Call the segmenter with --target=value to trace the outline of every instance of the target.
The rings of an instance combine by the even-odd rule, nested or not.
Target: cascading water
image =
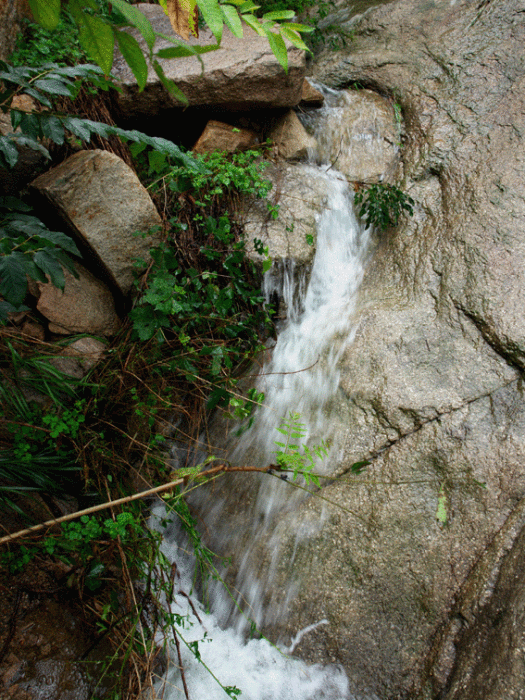
[[[306,432],[303,441],[312,444],[331,437],[329,429],[330,404],[339,384],[338,360],[355,333],[354,313],[356,298],[369,248],[367,231],[357,222],[353,209],[353,196],[344,177],[330,166],[303,165],[307,177],[323,179],[327,195],[325,207],[318,220],[316,252],[309,281],[294,276],[294,263],[275,265],[265,278],[264,288],[267,294],[277,294],[284,298],[288,317],[268,360],[262,368],[256,381],[258,390],[265,393],[264,405],[258,412],[254,425],[243,436],[228,457],[232,462],[265,466],[275,461],[275,445],[281,420],[292,412],[299,413]],[[282,511],[291,509],[308,495],[275,478],[263,476],[250,479],[247,490],[237,489],[239,499],[250,502],[248,518],[234,528],[221,514],[225,504],[215,492],[210,496],[199,489],[196,502],[211,538],[211,548],[221,551],[226,541],[230,551],[243,551],[235,576],[227,575],[234,596],[225,594],[221,582],[211,588],[212,606],[216,619],[206,614],[198,600],[191,607],[185,594],[167,603],[176,614],[188,616],[188,625],[184,635],[188,643],[201,639],[199,650],[205,663],[219,678],[223,686],[235,686],[241,689],[243,700],[301,700],[314,699],[341,700],[351,698],[346,677],[338,667],[309,666],[285,656],[264,639],[246,641],[246,631],[253,622],[260,628],[284,614],[293,589],[285,591],[278,609],[264,607],[265,588],[272,579],[278,563],[271,553],[278,550],[272,534],[274,524]],[[195,661],[191,653],[185,652],[184,662],[191,699],[204,700],[225,697],[225,692],[202,665]],[[177,529],[175,524],[165,536],[165,552],[173,560],[177,559],[181,590],[191,590],[191,564],[181,564],[177,543]],[[163,697],[172,700],[184,697],[179,671],[175,668],[163,681]],[[291,654],[303,634],[315,634],[315,629],[328,621],[315,621],[282,648]],[[297,526],[297,538],[303,536],[305,528],[317,526],[302,523]],[[248,612],[243,616],[238,613],[239,607]]]

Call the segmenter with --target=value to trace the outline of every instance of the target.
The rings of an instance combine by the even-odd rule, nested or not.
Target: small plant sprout
[[[300,422],[301,417],[299,413],[290,412],[288,418],[283,417],[277,430],[285,437],[286,442],[274,441],[275,445],[279,448],[276,452],[276,462],[282,471],[292,471],[294,481],[300,474],[304,477],[307,486],[310,482],[320,487],[319,475],[314,472],[317,462],[323,460],[328,454],[328,443],[324,440],[310,449],[306,444],[295,442],[305,437],[306,433],[305,424]]]

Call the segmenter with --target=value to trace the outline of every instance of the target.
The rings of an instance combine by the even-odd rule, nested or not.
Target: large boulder
[[[362,285],[359,328],[341,363],[341,384],[328,422],[336,433],[338,458],[328,464],[330,476],[318,495],[294,507],[289,500],[266,524],[262,539],[241,562],[262,605],[263,632],[287,645],[297,631],[325,618],[329,622],[304,635],[295,652],[311,660],[341,663],[348,672],[356,698],[436,699],[519,698],[523,692],[523,619],[511,607],[523,602],[522,585],[514,587],[523,560],[525,476],[525,411],[521,378],[525,362],[525,316],[522,309],[525,284],[525,175],[523,115],[525,111],[525,16],[518,0],[481,4],[467,0],[454,3],[401,0],[348,20],[355,38],[346,50],[323,53],[314,69],[315,79],[340,89],[359,82],[395,98],[405,122],[400,170],[405,190],[418,202],[414,217],[382,235]],[[252,482],[230,508],[237,526],[249,503],[257,501],[257,484]],[[365,458],[371,463],[359,474],[351,465]]]
[[[203,132],[193,147],[193,152],[200,154],[210,152],[219,151],[231,153],[256,147],[258,144],[258,138],[255,132],[248,129],[236,128],[228,124],[214,120],[209,120]]]
[[[220,49],[203,54],[201,63],[197,57],[159,60],[168,79],[173,80],[185,95],[190,106],[207,106],[222,107],[233,110],[274,107],[293,107],[299,103],[306,68],[304,52],[289,45],[288,50],[289,70],[286,74],[272,52],[267,40],[245,26],[243,39],[235,38],[228,29],[224,29]],[[167,92],[154,71],[150,69],[145,89],[139,93],[135,78],[121,55],[117,52],[112,71],[121,83],[122,91],[116,99],[122,114],[126,116],[155,116],[163,109],[184,106]],[[168,17],[158,5],[139,3],[137,7],[145,14],[158,34],[180,39],[173,31]],[[210,30],[203,30],[198,39],[190,37],[189,44],[209,45],[216,42]],[[170,42],[160,36],[156,44],[156,50],[172,46]],[[139,41],[143,41],[138,33],[131,31]]]
[[[315,138],[308,134],[294,111],[290,110],[279,118],[273,128],[269,131],[268,136],[273,142],[279,156],[284,159],[289,160],[304,160],[308,157],[309,153],[314,151],[317,146]]]
[[[136,274],[141,268],[133,263],[135,259],[142,259],[147,265],[150,248],[158,242],[158,229],[161,224],[161,219],[149,195],[129,166],[117,156],[107,151],[90,150],[80,152],[70,157],[58,166],[40,176],[31,183],[32,188],[46,199],[89,255],[93,255],[97,264],[105,269],[110,283],[114,284],[124,296],[131,290]]]

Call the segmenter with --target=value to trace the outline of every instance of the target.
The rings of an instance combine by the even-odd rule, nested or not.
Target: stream
[[[227,540],[228,547],[242,553],[229,593],[221,581],[209,582],[210,611],[191,593],[194,563],[185,553],[178,525],[173,522],[164,532],[164,553],[176,566],[180,594],[166,604],[171,612],[184,617],[181,648],[185,679],[192,700],[212,700],[240,695],[243,700],[352,700],[347,676],[339,666],[309,665],[290,656],[304,634],[314,634],[318,627],[328,624],[327,620],[315,620],[293,638],[275,646],[265,639],[250,638],[250,629],[259,629],[286,613],[287,604],[295,590],[284,590],[279,608],[265,606],[265,589],[274,577],[278,565],[273,530],[281,512],[312,496],[280,479],[261,475],[249,482],[251,504],[249,518],[244,527],[231,528],[221,514],[225,504],[218,496],[199,489],[192,505],[200,510],[207,532],[213,532],[211,548],[218,552]],[[353,193],[345,178],[327,162],[323,154],[327,115],[337,107],[337,93],[325,90],[328,100],[312,126],[320,145],[307,164],[299,165],[309,178],[323,179],[328,196],[317,223],[316,253],[309,278],[305,269],[298,271],[293,261],[277,262],[266,274],[262,288],[267,296],[280,296],[289,314],[256,381],[257,390],[265,393],[264,405],[258,409],[253,426],[233,445],[228,458],[232,463],[264,466],[275,462],[276,441],[283,437],[277,430],[283,419],[297,413],[304,429],[303,443],[312,446],[324,440],[331,441],[329,460],[337,459],[337,444],[330,432],[330,405],[339,385],[338,361],[356,331],[354,315],[357,294],[369,252],[369,232],[358,223],[353,208]],[[174,700],[185,697],[177,662],[172,659],[172,666],[156,689],[159,697]],[[194,657],[196,642],[201,663]],[[315,470],[322,472],[322,462]],[[220,574],[228,576],[227,567]]]

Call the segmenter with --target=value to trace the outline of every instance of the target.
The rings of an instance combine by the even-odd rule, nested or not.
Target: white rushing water
[[[275,461],[275,440],[280,438],[277,430],[282,418],[293,412],[299,413],[306,432],[303,441],[311,445],[331,437],[328,416],[339,382],[338,361],[355,333],[354,310],[369,248],[369,234],[358,222],[353,211],[353,195],[344,177],[330,166],[303,165],[308,177],[323,179],[327,194],[326,205],[318,219],[316,251],[309,281],[295,275],[293,260],[274,266],[264,281],[264,292],[283,297],[289,315],[268,361],[261,370],[255,385],[266,397],[252,428],[245,433],[230,456],[232,462],[268,465]],[[224,686],[234,686],[242,691],[241,700],[351,700],[348,679],[339,667],[309,665],[289,657],[304,634],[313,634],[326,620],[315,621],[295,636],[282,652],[263,639],[247,639],[247,620],[236,613],[236,608],[220,583],[213,589],[215,617],[206,611],[195,597],[189,605],[193,564],[179,550],[177,529],[174,524],[165,537],[165,553],[171,561],[176,561],[182,594],[167,602],[172,612],[189,618],[182,633],[188,644],[198,641],[203,666],[182,643],[181,650],[190,697],[194,700],[217,700],[228,696],[206,668],[210,668]],[[293,590],[284,591],[280,608],[267,611],[263,605],[265,588],[271,581],[278,562],[270,556],[270,562],[262,574],[254,562],[259,555],[262,541],[267,550],[273,550],[272,526],[281,509],[290,507],[291,498],[304,499],[304,492],[293,490],[279,479],[263,478],[251,482],[258,490],[253,502],[252,524],[242,532],[232,530],[231,524],[226,524],[223,536],[243,547],[233,590],[238,603],[250,611],[250,617],[259,627],[284,613]],[[185,697],[177,661],[172,661],[173,666],[157,689],[162,698],[173,700]],[[221,530],[221,502],[214,496],[206,506],[205,526],[215,534]],[[299,539],[302,531],[311,526],[304,523],[296,530]]]
[[[179,591],[172,600],[164,602],[168,611],[185,619],[178,627],[182,664],[189,697],[193,700],[223,700],[228,697],[228,688],[241,690],[240,700],[352,700],[348,687],[348,680],[343,670],[337,666],[310,665],[288,656],[290,649],[280,650],[265,639],[248,639],[242,634],[231,628],[223,629],[212,614],[208,613],[196,595],[192,595],[193,562],[176,543],[181,541],[177,526],[173,524],[170,530],[166,531],[162,550],[169,560],[176,563],[177,577],[175,590]],[[164,678],[156,684],[157,697],[167,700],[181,700],[186,698],[177,656],[172,650],[170,657],[170,664]],[[151,519],[156,522],[165,515],[164,510],[160,507]],[[195,647],[191,650],[191,645],[196,643],[201,662],[195,658]],[[229,697],[237,697],[234,690]],[[159,637],[159,645],[164,641]]]

